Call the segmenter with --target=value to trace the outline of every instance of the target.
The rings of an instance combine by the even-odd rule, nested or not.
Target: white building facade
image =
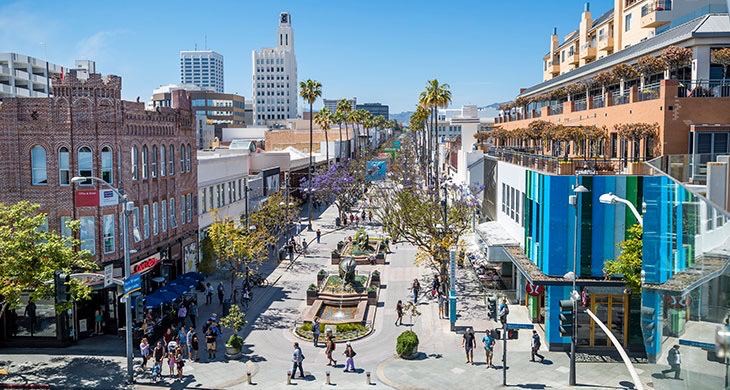
[[[193,84],[203,88],[212,88],[215,92],[224,93],[224,69],[223,56],[215,51],[208,50],[196,51],[180,51],[180,82],[184,84]]]
[[[284,11],[280,15],[276,47],[252,51],[252,66],[253,70],[252,85],[254,103],[253,108],[253,117],[255,125],[269,125],[282,124],[288,119],[296,118],[298,98],[297,89],[297,66],[294,48],[294,40],[290,14]]]
[[[59,65],[53,64],[43,60],[25,55],[16,53],[5,52],[0,54],[0,98],[7,97],[47,97],[51,95],[51,79],[54,75],[60,76],[64,68]]]

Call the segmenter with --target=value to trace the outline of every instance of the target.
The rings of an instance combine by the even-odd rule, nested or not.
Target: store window
[[[96,252],[95,241],[95,234],[96,230],[95,225],[95,217],[91,216],[84,216],[79,218],[80,224],[80,238],[81,244],[80,246],[81,250],[88,250],[93,256]]]

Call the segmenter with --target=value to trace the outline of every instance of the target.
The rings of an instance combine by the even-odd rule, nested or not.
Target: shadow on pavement
[[[124,375],[120,374],[121,368],[119,363],[101,358],[91,357],[73,357],[64,359],[67,363],[53,366],[46,363],[29,363],[11,364],[10,369],[11,374],[4,378],[6,382],[21,384],[34,384],[43,383],[62,388],[125,388]],[[20,372],[14,375],[13,372]]]

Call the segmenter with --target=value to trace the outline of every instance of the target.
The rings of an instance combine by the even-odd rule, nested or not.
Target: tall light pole
[[[591,192],[585,187],[578,184],[578,178],[576,175],[576,183],[573,189],[574,194],[569,196],[569,203],[575,208],[575,215],[573,255],[573,267],[571,299],[573,303],[573,325],[571,341],[570,367],[569,374],[569,385],[574,386],[576,385],[576,360],[577,324],[577,304],[579,296],[576,289],[578,248],[577,245],[579,225],[578,212],[578,196],[581,194]]]
[[[125,278],[131,277],[130,253],[128,243],[128,222],[129,214],[134,208],[134,202],[128,200],[128,197],[103,179],[91,176],[73,177],[70,181],[75,184],[81,183],[87,180],[95,181],[106,186],[110,189],[117,195],[122,206],[124,218],[122,218],[122,224],[121,228],[124,234],[122,234],[124,262],[124,274]],[[127,382],[130,384],[134,383],[133,356],[133,343],[132,322],[131,297],[127,296],[125,304],[125,328],[126,346],[127,368]]]

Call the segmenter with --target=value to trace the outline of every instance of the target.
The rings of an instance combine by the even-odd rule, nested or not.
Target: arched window
[[[138,162],[139,158],[138,154],[138,150],[136,146],[133,146],[131,150],[131,158],[132,174],[132,178],[133,180],[137,180],[139,176],[139,171]]]
[[[70,156],[69,149],[65,147],[61,147],[58,152],[59,183],[61,185],[69,185],[71,176],[70,175]]]
[[[113,156],[112,149],[108,146],[102,147],[101,156],[101,178],[108,183],[113,183]]]
[[[191,166],[191,156],[192,152],[191,145],[189,144],[187,145],[186,156],[186,168],[187,172],[191,172],[192,167]]]
[[[171,144],[168,151],[169,153],[169,175],[171,176],[175,174],[175,149],[174,145]]]
[[[146,145],[144,145],[142,149],[142,179],[147,179],[148,175],[148,161],[149,156],[148,149]]]
[[[78,151],[78,176],[85,177],[89,177],[93,176],[93,157],[91,149],[88,147],[81,147]],[[81,184],[87,185],[91,184],[91,180],[86,180]]]
[[[31,163],[32,173],[31,171],[32,179],[32,185],[47,185],[47,158],[46,151],[41,145],[36,145],[31,148]]]
[[[153,144],[151,151],[151,177],[156,179],[157,175],[157,169],[158,155],[157,146]]]
[[[180,146],[180,169],[181,173],[185,173],[186,171],[185,158],[186,153],[185,145],[183,144],[181,145]]]
[[[164,144],[160,146],[160,176],[166,176],[167,167],[166,152],[166,147]]]

